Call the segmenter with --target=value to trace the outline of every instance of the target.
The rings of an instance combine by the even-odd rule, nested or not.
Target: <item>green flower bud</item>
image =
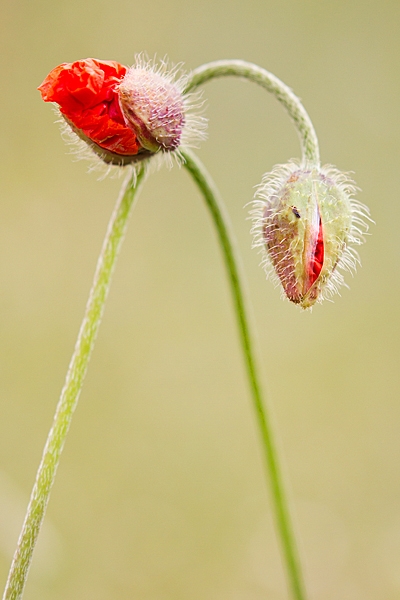
[[[368,209],[352,197],[356,189],[355,184],[334,167],[302,166],[292,162],[286,165],[279,165],[265,176],[257,190],[254,202],[253,221],[254,246],[261,248],[264,268],[280,283],[287,298],[303,308],[310,308],[317,302],[333,295],[344,282],[340,269],[353,271],[360,262],[358,254],[354,247],[364,242],[363,235],[368,229],[366,221],[370,221]]]

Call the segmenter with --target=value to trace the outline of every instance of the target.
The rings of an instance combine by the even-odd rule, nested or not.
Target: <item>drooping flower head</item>
[[[369,210],[352,197],[356,189],[354,183],[333,167],[301,166],[293,161],[286,165],[279,165],[266,175],[257,190],[253,206],[253,222],[254,246],[260,248],[263,255],[263,265],[267,273],[280,283],[287,298],[303,308],[309,308],[315,303],[335,293],[344,282],[340,269],[354,271],[360,261],[355,247],[363,242],[363,234],[368,230]]]
[[[114,61],[103,61],[90,58],[60,65],[53,69],[38,88],[44,101],[56,103],[62,116],[75,134],[87,143],[90,148],[107,163],[122,165],[137,162],[160,152],[165,154],[178,150],[181,144],[192,145],[205,137],[206,119],[192,114],[191,109],[198,106],[198,97],[184,94],[186,76],[178,77],[179,67],[169,70],[166,63],[162,61],[159,66],[139,55],[134,66],[129,68]]]

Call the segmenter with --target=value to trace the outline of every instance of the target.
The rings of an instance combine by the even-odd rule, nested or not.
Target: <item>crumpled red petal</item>
[[[53,69],[38,88],[44,101],[57,103],[62,114],[79,130],[88,138],[104,149],[117,154],[126,155],[135,155],[140,150],[140,145],[134,132],[126,124],[120,108],[116,89],[127,71],[126,67],[114,61],[102,61],[89,58],[71,63],[64,63]]]

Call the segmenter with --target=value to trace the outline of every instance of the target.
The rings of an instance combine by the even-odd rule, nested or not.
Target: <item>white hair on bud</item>
[[[185,121],[180,138],[180,145],[189,148],[198,148],[200,143],[206,139],[207,119],[199,112],[204,106],[203,93],[201,89],[194,92],[184,93],[189,77],[183,70],[183,63],[171,64],[167,57],[159,60],[155,57],[151,59],[144,53],[140,53],[135,56],[134,63],[125,76],[122,82],[132,80],[135,85],[149,85],[152,76],[156,76],[155,84],[162,100],[165,93],[163,86],[164,81],[174,87],[183,105]],[[155,122],[164,117],[156,107],[151,119]],[[170,126],[174,127],[173,122]]]

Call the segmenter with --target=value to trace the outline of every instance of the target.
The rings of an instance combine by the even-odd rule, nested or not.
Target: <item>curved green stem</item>
[[[276,448],[269,418],[262,398],[262,394],[246,309],[244,294],[244,277],[239,271],[239,262],[236,251],[236,245],[230,227],[229,220],[214,184],[204,166],[194,154],[186,150],[181,152],[185,160],[185,166],[201,190],[215,226],[222,251],[231,287],[242,347],[251,389],[253,403],[261,435],[266,468],[271,487],[275,515],[282,546],[289,581],[293,596],[297,600],[305,600],[305,594],[299,559],[278,461]]]
[[[256,83],[274,95],[285,108],[297,128],[301,141],[303,160],[319,167],[320,161],[318,139],[310,118],[298,97],[292,92],[290,88],[274,75],[266,70],[254,64],[239,60],[222,60],[206,64],[194,70],[190,75],[185,89],[185,93],[192,91],[199,86],[215,78],[226,76],[235,76],[247,79]]]
[[[102,316],[109,289],[112,274],[126,230],[128,218],[135,198],[145,175],[145,167],[141,166],[136,174],[129,177],[122,189],[109,223],[86,308],[85,314],[52,425],[37,474],[35,483],[5,589],[3,600],[19,600],[22,596],[35,546],[44,516],[64,444],[78,400]]]

